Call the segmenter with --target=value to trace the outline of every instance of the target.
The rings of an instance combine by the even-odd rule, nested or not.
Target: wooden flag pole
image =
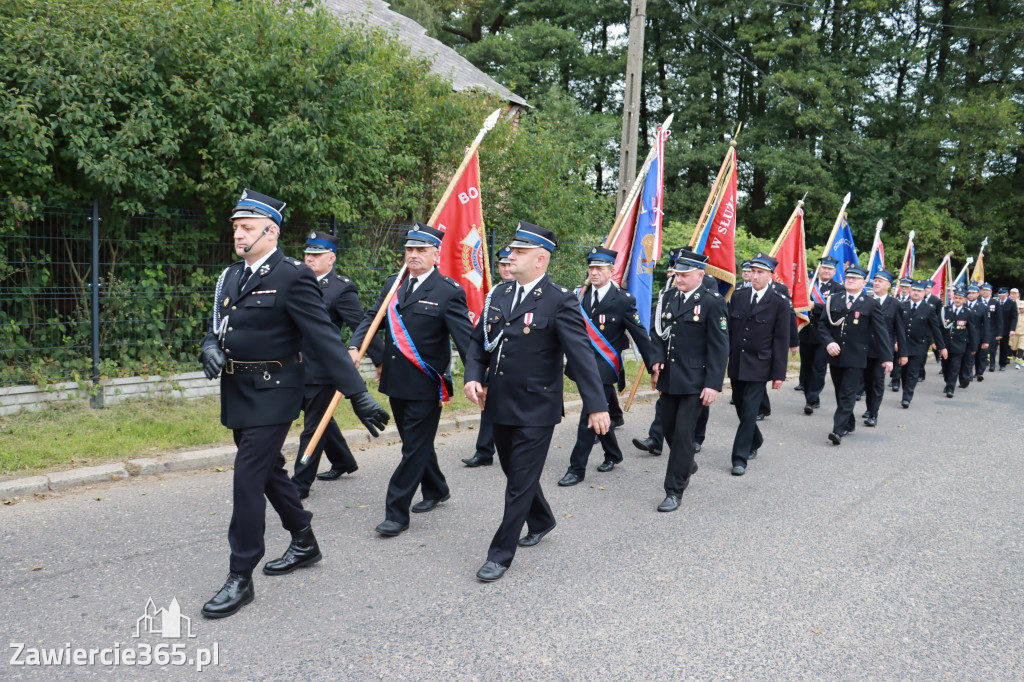
[[[797,219],[799,210],[804,206],[804,198],[806,198],[806,192],[803,199],[798,200],[797,204],[779,236],[770,251],[769,256],[775,257],[791,230]]]
[[[501,109],[496,109],[487,118],[468,149],[461,163],[429,219],[428,224],[434,226],[444,206],[469,163],[475,154],[487,133],[494,128],[501,113]],[[385,297],[374,318],[353,361],[357,368],[360,361],[365,354],[377,331],[391,301],[402,281],[407,269],[404,263],[392,286]],[[301,463],[306,464],[316,449],[323,434],[331,420],[343,395],[336,391],[304,452],[301,457]]]
[[[738,146],[737,138],[742,128],[743,123],[741,121],[738,126],[735,134],[729,143],[730,150],[726,155],[714,181],[707,200],[702,210],[694,231],[689,242],[689,249],[694,246],[707,218],[708,214],[716,196],[721,192],[720,186],[731,162],[732,156],[731,150]]]
[[[916,234],[914,230],[911,230],[908,237],[908,241],[900,271],[900,277],[913,277],[913,272],[907,272],[907,268],[909,261],[912,245]]]
[[[852,197],[852,193],[848,192],[844,198],[843,203],[839,211],[831,233],[821,256],[823,258],[828,255],[837,234],[847,207]],[[808,295],[810,291],[818,277],[818,273],[820,268],[820,261],[815,270],[813,275],[809,282]]]

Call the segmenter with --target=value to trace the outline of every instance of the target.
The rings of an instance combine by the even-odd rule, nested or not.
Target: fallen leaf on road
[[[96,501],[100,501],[104,498],[100,497],[96,497],[95,499]]]
[[[34,566],[29,570],[34,571],[38,571],[43,569],[43,566]]]
[[[600,486],[599,485],[598,490],[606,490],[606,488],[602,486]]]
[[[812,628],[812,633],[817,634],[821,634],[821,630],[818,628]]]
[[[570,518],[574,515],[566,513],[568,514],[564,514],[564,517],[562,518]]]

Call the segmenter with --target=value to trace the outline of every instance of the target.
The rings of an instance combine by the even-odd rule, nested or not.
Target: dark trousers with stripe
[[[333,385],[306,384],[304,393],[303,406],[304,419],[303,430],[300,436],[298,454],[294,464],[293,483],[301,490],[308,490],[315,479],[322,454],[326,454],[332,468],[346,473],[357,469],[357,463],[335,420],[331,419],[310,459],[304,466],[301,462],[302,457],[333,397],[336,389]]]
[[[588,413],[581,412],[578,424],[577,439],[571,454],[568,471],[583,479],[586,472],[586,468],[594,443],[594,430],[588,427]],[[623,456],[614,433],[614,429],[610,429],[606,434],[597,436],[603,449],[604,459],[620,464],[623,460]],[[604,384],[604,392],[606,399],[610,402],[617,391],[616,384]]]
[[[751,382],[732,379],[731,384],[734,403],[739,422],[735,436],[732,451],[732,466],[740,465],[746,466],[747,460],[752,451],[760,448],[764,441],[756,418],[759,412],[763,397],[766,393],[766,382]]]
[[[410,508],[417,488],[421,488],[424,500],[440,499],[449,494],[449,488],[439,465],[434,443],[442,407],[437,400],[410,400],[391,397],[390,402],[396,425],[402,440],[402,457],[389,482],[386,500],[386,519],[406,525],[409,521]]]
[[[863,385],[864,368],[844,368],[835,363],[829,363],[830,371],[834,387],[837,406],[834,414],[833,427],[833,432],[842,436],[856,428],[854,412],[857,398]]]
[[[230,550],[230,570],[234,572],[253,571],[265,553],[264,535],[265,531],[266,501],[270,501],[286,530],[292,532],[301,530],[310,525],[313,513],[303,509],[298,493],[285,468],[282,448],[291,423],[233,429],[234,441],[238,449],[235,460],[233,478],[233,509],[228,534]]]
[[[664,485],[666,494],[673,495],[682,495],[688,485],[694,463],[695,447],[694,433],[697,421],[701,413],[702,405],[699,394],[677,395],[663,393],[663,425],[670,443],[670,452]]]
[[[529,532],[544,532],[554,527],[556,520],[542,492],[540,481],[555,426],[513,426],[494,424],[494,440],[499,461],[506,478],[505,499],[503,518],[489,548],[487,560],[506,566],[510,565],[515,555],[521,533],[525,524]]]

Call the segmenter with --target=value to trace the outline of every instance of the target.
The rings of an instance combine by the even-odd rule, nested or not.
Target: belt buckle
[[[232,358],[228,358],[223,371],[226,374],[234,374],[234,366],[233,368],[234,362]]]

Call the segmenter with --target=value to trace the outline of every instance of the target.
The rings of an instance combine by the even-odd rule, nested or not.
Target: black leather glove
[[[367,390],[349,396],[353,411],[373,437],[378,437],[379,433],[388,423],[390,416],[375,400]]]
[[[199,358],[205,375],[210,380],[214,379],[219,375],[226,363],[226,355],[217,345],[209,345],[202,348]]]

